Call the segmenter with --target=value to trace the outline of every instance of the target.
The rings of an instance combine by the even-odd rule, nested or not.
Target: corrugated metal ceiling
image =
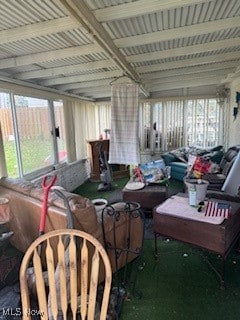
[[[3,80],[20,80],[24,83],[32,83],[48,88],[52,88],[72,94],[87,92],[86,86],[92,89],[85,97],[109,99],[110,95],[110,81],[122,75],[126,75],[134,80],[141,81],[143,94],[155,97],[185,92],[204,92],[200,87],[206,88],[206,80],[201,85],[198,78],[194,87],[194,80],[189,81],[190,68],[195,68],[195,74],[201,71],[201,66],[206,66],[210,61],[209,70],[203,68],[205,73],[203,78],[209,77],[208,94],[210,89],[214,95],[217,87],[222,85],[229,75],[235,72],[240,63],[240,0],[190,0],[174,1],[175,7],[172,6],[173,1],[139,0],[134,1],[112,0],[34,0],[12,0],[6,1],[0,0],[0,75]],[[181,88],[175,87],[174,72],[176,77],[182,73],[183,80]],[[161,84],[169,73],[173,79],[167,88]],[[108,85],[104,79],[109,79]],[[158,81],[160,86],[155,87]],[[98,93],[101,87],[102,94]],[[102,80],[104,85],[100,86]]]

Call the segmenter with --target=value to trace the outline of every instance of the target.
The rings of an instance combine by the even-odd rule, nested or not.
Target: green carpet
[[[107,200],[116,198],[117,199],[120,195],[121,197],[121,192],[124,187],[129,180],[128,176],[127,178],[115,179],[112,183],[112,189],[109,191],[98,191],[98,187],[100,183],[101,182],[95,182],[87,181],[72,192],[79,194],[92,200],[96,198],[102,198]],[[183,183],[179,181],[174,180],[170,180],[169,191],[168,189],[169,196],[170,196],[179,192],[183,190],[182,189]]]
[[[142,298],[135,297],[130,290],[130,297],[123,302],[120,318],[120,320],[199,320],[240,320],[240,253],[233,251],[228,257],[225,263],[225,290],[220,289],[220,283],[217,276],[204,259],[203,254],[205,254],[212,263],[216,269],[220,271],[221,265],[221,260],[216,254],[208,253],[179,242],[162,240],[158,239],[159,255],[158,261],[154,257],[154,240],[146,240],[145,238],[144,243],[143,258],[145,266],[138,274],[137,281],[137,288],[141,290]],[[127,182],[127,178],[114,181],[112,192],[97,192],[98,183],[87,182],[77,189],[78,193],[91,199],[98,198],[103,198],[108,199],[119,193]],[[182,183],[170,179],[169,196],[182,190]],[[151,226],[149,231],[152,232]]]
[[[236,252],[229,255],[226,261],[225,282],[226,286],[224,291],[220,289],[219,280],[201,255],[202,251],[185,244],[174,241],[158,240],[159,257],[156,261],[154,257],[154,240],[145,240],[144,245],[143,258],[145,265],[142,271],[139,270],[137,286],[142,292],[142,299],[132,296],[124,301],[120,320],[127,320],[138,319],[149,320],[156,320],[160,319],[167,320],[240,320],[240,256]],[[207,255],[215,267],[220,270],[220,258],[214,254],[208,253]]]
[[[96,198],[102,198],[108,200],[111,195],[112,197],[113,193],[117,193],[123,189],[127,182],[128,182],[129,178],[123,178],[121,179],[117,179],[112,182],[112,187],[110,191],[98,191],[98,187],[100,183],[101,182],[95,182],[87,181],[72,192],[79,194],[92,200]]]

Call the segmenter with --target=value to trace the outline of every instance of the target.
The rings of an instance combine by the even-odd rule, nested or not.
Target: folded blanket
[[[220,214],[209,215],[208,209],[209,210],[210,206],[207,206],[207,202],[205,202],[205,205],[203,210],[199,212],[197,207],[191,207],[189,204],[189,200],[187,197],[183,197],[179,196],[176,195],[168,199],[162,204],[157,207],[156,212],[160,214],[167,215],[175,216],[181,218],[199,221],[214,224],[221,224],[228,215],[218,213]],[[217,204],[216,207],[217,209]]]

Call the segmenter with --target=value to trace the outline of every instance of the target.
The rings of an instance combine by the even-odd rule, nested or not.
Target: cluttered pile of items
[[[148,163],[137,166],[132,169],[131,180],[137,182],[141,182],[147,185],[156,184],[168,184],[168,182],[171,176],[171,167],[165,165],[165,164],[164,160],[156,160],[158,161],[153,161]]]
[[[188,164],[187,174],[187,178],[192,179],[202,179],[202,178],[205,174],[210,173],[218,172],[219,170],[219,165],[214,162],[211,161],[210,158],[203,156],[201,156],[189,155]]]

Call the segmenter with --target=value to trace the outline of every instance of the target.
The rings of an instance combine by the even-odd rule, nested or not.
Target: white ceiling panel
[[[140,83],[142,96],[149,97],[175,96],[184,94],[215,94],[222,81],[235,73],[240,64],[240,0],[113,0],[21,0],[0,0],[0,73],[5,75],[4,79],[17,83],[41,85],[47,89],[53,89],[97,100],[110,99],[110,81],[124,75]]]

